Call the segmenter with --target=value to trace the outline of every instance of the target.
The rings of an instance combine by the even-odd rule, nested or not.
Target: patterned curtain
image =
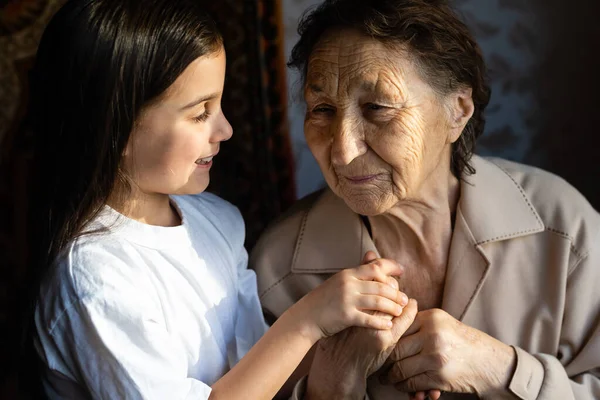
[[[240,208],[246,223],[247,238],[246,245],[250,249],[265,226],[295,200],[293,160],[287,128],[285,67],[281,35],[282,28],[280,2],[276,0],[222,0],[209,5],[224,34],[228,63],[223,108],[234,130],[234,137],[222,146],[220,155],[215,163],[210,190],[227,199]],[[30,135],[26,118],[28,85],[28,74],[32,67],[36,48],[44,28],[49,19],[65,0],[0,0],[0,360],[9,360],[15,347],[17,331],[15,327],[17,305],[15,301],[18,288],[26,269],[26,234],[28,179],[31,154]],[[11,362],[1,362],[0,367],[0,398],[16,398],[14,380],[4,384],[4,378],[12,373]]]
[[[295,199],[293,158],[288,131],[287,117],[285,64],[283,52],[283,27],[281,13],[281,2],[277,0],[221,0],[209,6],[223,33],[228,61],[223,106],[224,112],[233,128],[234,134],[231,140],[223,145],[214,167],[209,189],[239,207],[246,222],[246,246],[250,249],[265,226],[291,204]]]

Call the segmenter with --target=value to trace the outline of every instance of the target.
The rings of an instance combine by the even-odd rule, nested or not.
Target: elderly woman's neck
[[[419,263],[420,265],[445,266],[447,262],[450,242],[452,234],[453,220],[460,193],[460,181],[449,172],[442,174],[434,174],[419,191],[419,197],[414,199],[400,202],[385,213],[377,216],[369,217],[374,241],[383,256],[392,256],[405,259],[405,262]]]

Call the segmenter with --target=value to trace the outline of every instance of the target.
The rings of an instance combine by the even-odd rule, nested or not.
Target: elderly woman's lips
[[[355,176],[349,177],[345,177],[346,179],[352,183],[364,183],[369,182],[377,178],[378,174],[373,174],[375,175]]]

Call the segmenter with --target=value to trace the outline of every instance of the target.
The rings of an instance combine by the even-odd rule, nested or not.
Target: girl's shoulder
[[[49,329],[55,325],[68,310],[81,304],[87,304],[93,307],[104,307],[107,303],[120,301],[118,294],[127,293],[132,296],[152,302],[152,298],[147,298],[146,294],[150,292],[149,282],[146,282],[143,264],[139,261],[139,255],[133,245],[117,237],[105,232],[85,234],[71,243],[56,261],[40,287],[39,297],[40,301],[36,312],[40,322]]]
[[[144,268],[139,259],[139,254],[135,245],[109,232],[99,232],[86,234],[72,242],[58,259],[53,268],[54,276],[49,277],[50,281],[54,280],[55,284],[67,289],[73,298],[80,299],[92,296],[108,286],[131,284],[133,286],[139,285],[140,270]]]
[[[243,218],[238,208],[229,202],[211,193],[204,192],[197,195],[172,196],[172,198],[178,206],[186,224],[193,229],[198,229],[204,231],[208,229],[213,229],[228,240],[235,247],[243,244],[245,236],[245,227]]]

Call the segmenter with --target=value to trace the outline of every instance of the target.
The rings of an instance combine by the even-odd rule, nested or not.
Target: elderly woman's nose
[[[355,159],[365,153],[367,149],[362,133],[357,125],[349,121],[341,121],[334,128],[332,143],[331,154],[332,164],[341,166],[350,164]]]

